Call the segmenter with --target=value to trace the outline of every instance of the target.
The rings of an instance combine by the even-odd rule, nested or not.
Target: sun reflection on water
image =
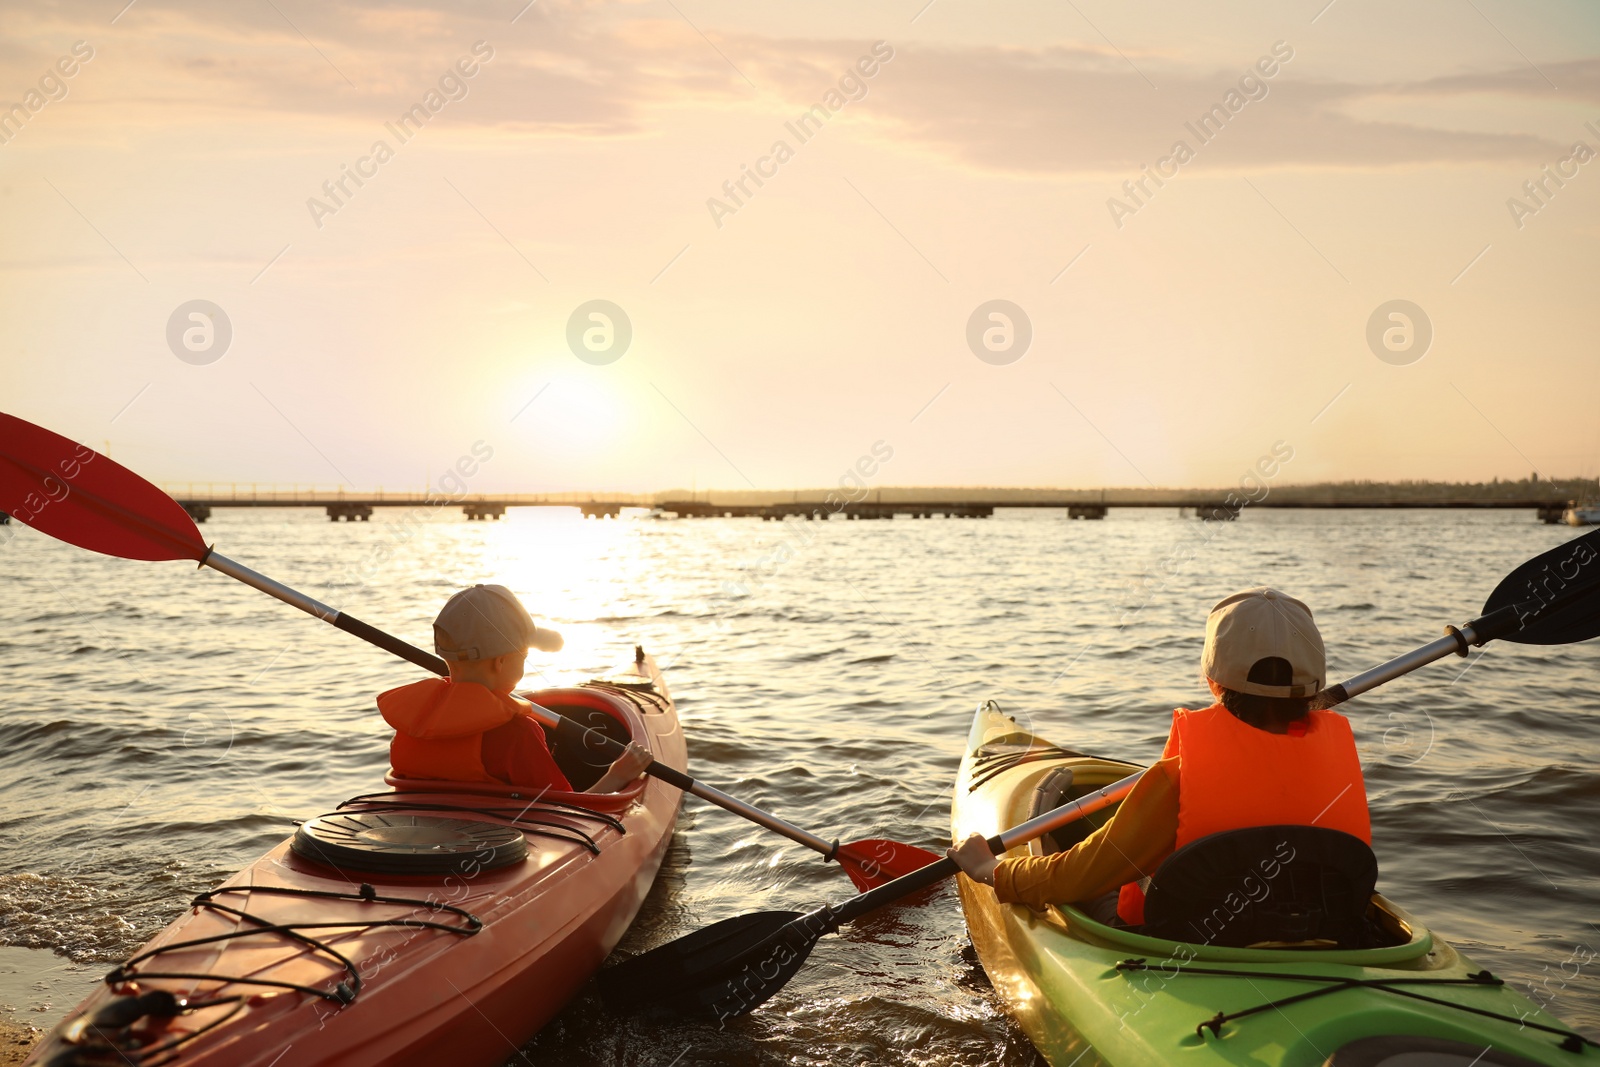
[[[530,678],[536,667],[565,668],[582,663],[594,663],[614,654],[615,633],[600,621],[634,613],[629,601],[635,595],[639,573],[645,568],[638,524],[634,519],[585,519],[576,508],[524,508],[508,510],[505,520],[481,530],[480,560],[483,580],[503,583],[514,591],[539,624],[548,624],[562,633],[566,645],[561,653],[530,657]]]

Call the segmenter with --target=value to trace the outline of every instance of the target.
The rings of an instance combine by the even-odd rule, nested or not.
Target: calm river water
[[[1158,754],[1173,707],[1208,703],[1197,671],[1206,610],[1234,589],[1271,583],[1309,602],[1328,642],[1332,678],[1345,678],[1471,617],[1504,572],[1574,533],[1521,513],[1248,512],[1238,523],[1201,523],[1169,511],[1114,511],[1106,522],[1068,522],[1057,512],[999,512],[993,519],[773,524],[750,520],[584,521],[574,512],[523,510],[500,523],[467,523],[451,512],[394,547],[395,516],[331,526],[318,511],[221,512],[202,529],[224,553],[424,646],[435,610],[453,589],[482,580],[507,583],[568,639],[526,684],[558,681],[623,662],[638,642],[657,655],[679,702],[696,776],[828,837],[888,836],[934,848],[948,839],[948,793],[974,706],[991,697],[1059,743],[1145,762]],[[101,964],[122,959],[180,910],[187,896],[224,878],[339,799],[381,786],[389,738],[371,697],[417,676],[415,669],[208,570],[99,558],[16,526],[0,550],[0,665],[8,689],[0,709],[0,941]],[[1347,706],[1363,753],[1383,889],[1489,968],[1588,1032],[1600,1035],[1600,938],[1599,644],[1544,649],[1507,645],[1439,663]],[[609,1019],[592,999],[578,1001],[526,1050],[535,1063],[1037,1064],[1029,1043],[1003,1016],[970,954],[953,890],[825,940],[793,982],[759,1013],[731,1027],[647,1027]],[[637,951],[736,913],[840,900],[852,890],[836,867],[697,800],[687,802],[663,875],[623,947]]]

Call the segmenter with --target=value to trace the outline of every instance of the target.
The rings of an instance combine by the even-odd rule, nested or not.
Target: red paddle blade
[[[0,511],[50,536],[91,551],[129,559],[146,560],[201,559],[207,550],[194,521],[172,497],[130,470],[65,437],[5,413],[0,413]]]
[[[863,892],[894,880],[944,858],[924,849],[887,839],[865,839],[840,846],[836,858],[858,889]]]

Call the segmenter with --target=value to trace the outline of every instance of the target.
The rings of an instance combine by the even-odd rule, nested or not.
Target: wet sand
[[[32,1048],[44,1036],[45,1030],[36,1027],[20,1025],[0,1019],[0,1067],[12,1067],[22,1063]]]
[[[49,951],[11,946],[0,946],[0,1067],[20,1064],[39,1040],[65,1016],[97,983],[105,968],[101,965],[73,963]]]

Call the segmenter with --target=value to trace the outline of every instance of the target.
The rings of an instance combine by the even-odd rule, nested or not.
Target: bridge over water
[[[645,508],[684,518],[739,517],[784,520],[927,518],[988,518],[999,508],[1059,509],[1074,519],[1103,519],[1111,508],[1174,508],[1203,519],[1232,519],[1252,508],[1343,509],[1508,509],[1529,511],[1542,522],[1561,522],[1569,500],[1530,492],[1535,487],[1507,483],[1504,495],[1491,496],[1404,490],[1382,485],[1342,487],[1260,487],[1252,492],[1242,489],[1030,489],[958,487],[764,491],[656,492],[458,493],[288,488],[168,489],[198,523],[205,521],[218,508],[323,508],[331,521],[367,521],[377,508],[403,508],[425,513],[457,508],[470,520],[497,520],[512,507],[577,507],[586,517],[615,518],[626,508]]]

